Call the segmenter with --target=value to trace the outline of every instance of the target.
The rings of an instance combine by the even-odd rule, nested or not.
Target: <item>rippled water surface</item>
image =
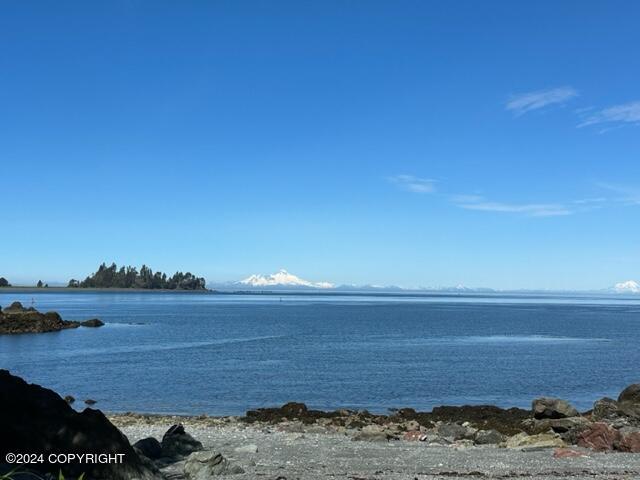
[[[100,329],[83,328],[48,334],[0,337],[0,367],[58,391],[81,399],[92,397],[103,410],[187,413],[238,414],[249,408],[280,404],[294,399],[318,408],[365,408],[381,412],[393,407],[429,408],[442,404],[491,404],[528,407],[532,398],[543,394],[564,397],[585,410],[600,396],[615,396],[627,384],[640,381],[640,301],[634,299],[574,297],[433,296],[429,297],[386,296],[242,295],[78,292],[74,293],[0,293],[0,306],[18,300],[42,310],[56,310],[66,319],[100,318],[108,324]]]

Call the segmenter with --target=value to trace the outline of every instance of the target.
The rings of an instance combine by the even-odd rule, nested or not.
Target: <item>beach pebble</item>
[[[240,446],[234,449],[234,452],[239,453],[257,453],[258,451],[258,446],[255,444],[248,444],[246,445]]]

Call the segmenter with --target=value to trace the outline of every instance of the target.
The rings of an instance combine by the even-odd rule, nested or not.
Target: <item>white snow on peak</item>
[[[277,273],[268,275],[254,274],[239,282],[241,284],[256,287],[281,286],[301,286],[315,288],[327,289],[334,288],[334,284],[327,282],[313,282],[299,278],[299,277],[288,272],[284,269],[280,269]]]
[[[640,293],[640,283],[632,280],[621,282],[614,285],[614,291],[618,293]]]

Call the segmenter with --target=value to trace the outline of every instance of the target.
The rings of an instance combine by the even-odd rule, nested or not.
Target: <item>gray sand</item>
[[[279,431],[276,427],[256,427],[235,423],[206,426],[185,422],[185,428],[208,449],[216,450],[244,469],[246,473],[228,477],[239,480],[259,478],[274,479],[280,476],[288,479],[345,479],[354,480],[411,479],[532,478],[540,480],[561,478],[590,479],[640,479],[640,454],[588,452],[588,457],[559,459],[553,458],[553,448],[525,453],[491,446],[460,447],[428,446],[419,442],[397,441],[378,443],[352,441],[349,436],[339,433],[292,433]],[[151,425],[146,424],[120,425],[121,429],[132,443],[149,435],[160,439],[171,424],[159,421]],[[181,478],[182,464],[176,464],[164,472],[172,478]],[[253,452],[253,446],[257,446],[257,452]]]

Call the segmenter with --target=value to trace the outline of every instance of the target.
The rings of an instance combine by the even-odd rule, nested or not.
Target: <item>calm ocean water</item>
[[[18,300],[42,310],[56,310],[66,319],[102,318],[108,325],[99,329],[84,328],[48,334],[0,337],[0,366],[26,379],[80,399],[94,398],[102,410],[200,414],[240,414],[250,408],[275,405],[295,400],[317,408],[366,408],[380,413],[397,406],[427,409],[443,404],[491,404],[527,407],[535,396],[550,395],[568,399],[581,409],[588,409],[597,398],[616,395],[629,383],[640,382],[640,301],[636,299],[573,297],[399,297],[298,295],[286,296],[79,292],[75,293],[0,294],[0,306]]]

